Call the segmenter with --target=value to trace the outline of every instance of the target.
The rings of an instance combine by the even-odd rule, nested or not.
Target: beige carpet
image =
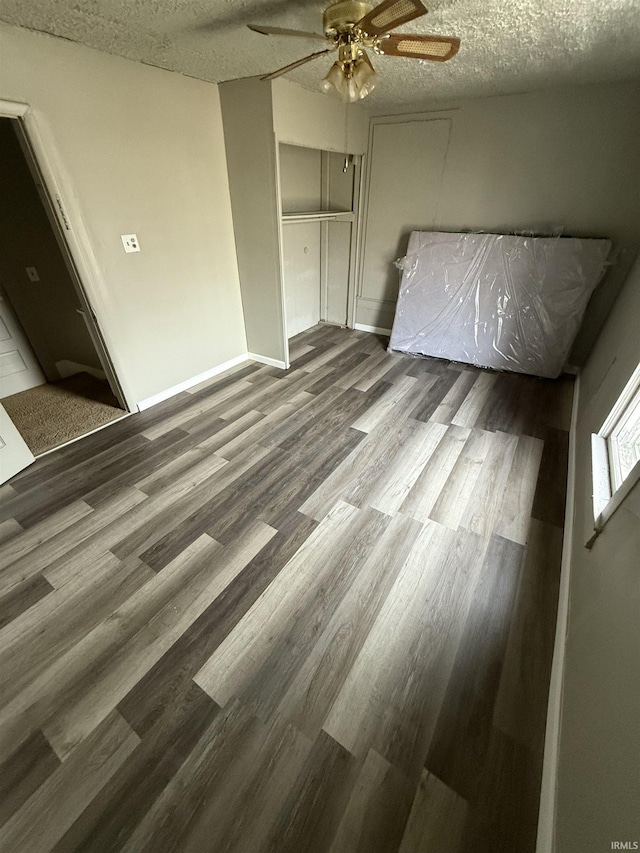
[[[64,379],[57,383],[50,383],[6,397],[1,402],[33,454],[37,455],[80,436],[114,419],[122,417],[125,413],[119,406],[106,381],[98,379],[86,373],[80,373]]]

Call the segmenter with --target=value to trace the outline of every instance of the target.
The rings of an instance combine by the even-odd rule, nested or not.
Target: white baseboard
[[[138,410],[142,411],[158,404],[182,392],[246,361],[251,357],[246,352],[213,368],[167,389],[137,403]]]
[[[537,836],[536,853],[552,853],[555,849],[555,821],[560,734],[562,714],[562,698],[564,669],[569,610],[570,576],[571,572],[575,495],[576,437],[580,380],[579,374],[575,380],[569,440],[569,447],[565,520],[557,617],[547,714],[544,755]]]
[[[63,379],[82,372],[88,373],[96,378],[104,380],[106,379],[106,374],[100,369],[98,369],[68,360],[62,360],[55,363],[56,368]]]
[[[270,366],[282,369],[287,369],[287,366],[284,361],[278,360],[268,357],[253,353],[248,353],[248,359]]]
[[[365,325],[366,324],[355,323],[354,328],[356,330],[389,336],[391,335],[391,330],[375,326]]]

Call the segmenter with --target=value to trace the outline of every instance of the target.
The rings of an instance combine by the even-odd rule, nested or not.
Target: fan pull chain
[[[348,122],[349,114],[348,112],[349,104],[345,102],[345,143],[344,141],[345,158],[343,166],[343,173],[346,174],[348,170],[350,162],[350,158],[348,142]]]

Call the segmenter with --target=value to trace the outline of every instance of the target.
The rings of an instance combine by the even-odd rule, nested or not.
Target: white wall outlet
[[[36,282],[41,281],[37,269],[34,267],[26,267],[25,270],[28,277],[31,282]]]
[[[121,235],[122,242],[126,253],[140,252],[140,247],[137,236],[134,234],[129,234],[127,235]]]

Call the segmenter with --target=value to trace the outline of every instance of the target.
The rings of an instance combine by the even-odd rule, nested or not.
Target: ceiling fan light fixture
[[[337,62],[333,64],[321,84],[322,91],[329,94],[337,94],[343,102],[354,102],[363,98],[370,94],[375,87],[375,71],[366,57],[361,57],[352,63],[344,64]]]
[[[249,25],[250,30],[265,35],[282,35],[327,40],[330,46],[324,50],[314,52],[260,78],[269,81],[298,68],[330,52],[338,51],[338,57],[320,85],[325,93],[337,95],[343,102],[354,102],[368,96],[375,89],[376,75],[367,54],[368,49],[379,55],[410,58],[422,64],[424,60],[444,62],[456,55],[460,45],[460,38],[447,36],[390,32],[401,24],[422,16],[428,12],[421,0],[382,0],[375,6],[368,0],[335,0],[324,10],[323,21],[324,35],[302,31],[269,26]]]
[[[375,87],[376,83],[376,73],[367,56],[363,53],[363,57],[358,59],[354,65],[352,77],[358,91],[358,96],[360,99],[365,97],[371,93]]]
[[[324,93],[329,94],[336,93],[341,94],[345,76],[342,68],[338,62],[334,62],[331,66],[326,76],[321,82],[321,88]]]

